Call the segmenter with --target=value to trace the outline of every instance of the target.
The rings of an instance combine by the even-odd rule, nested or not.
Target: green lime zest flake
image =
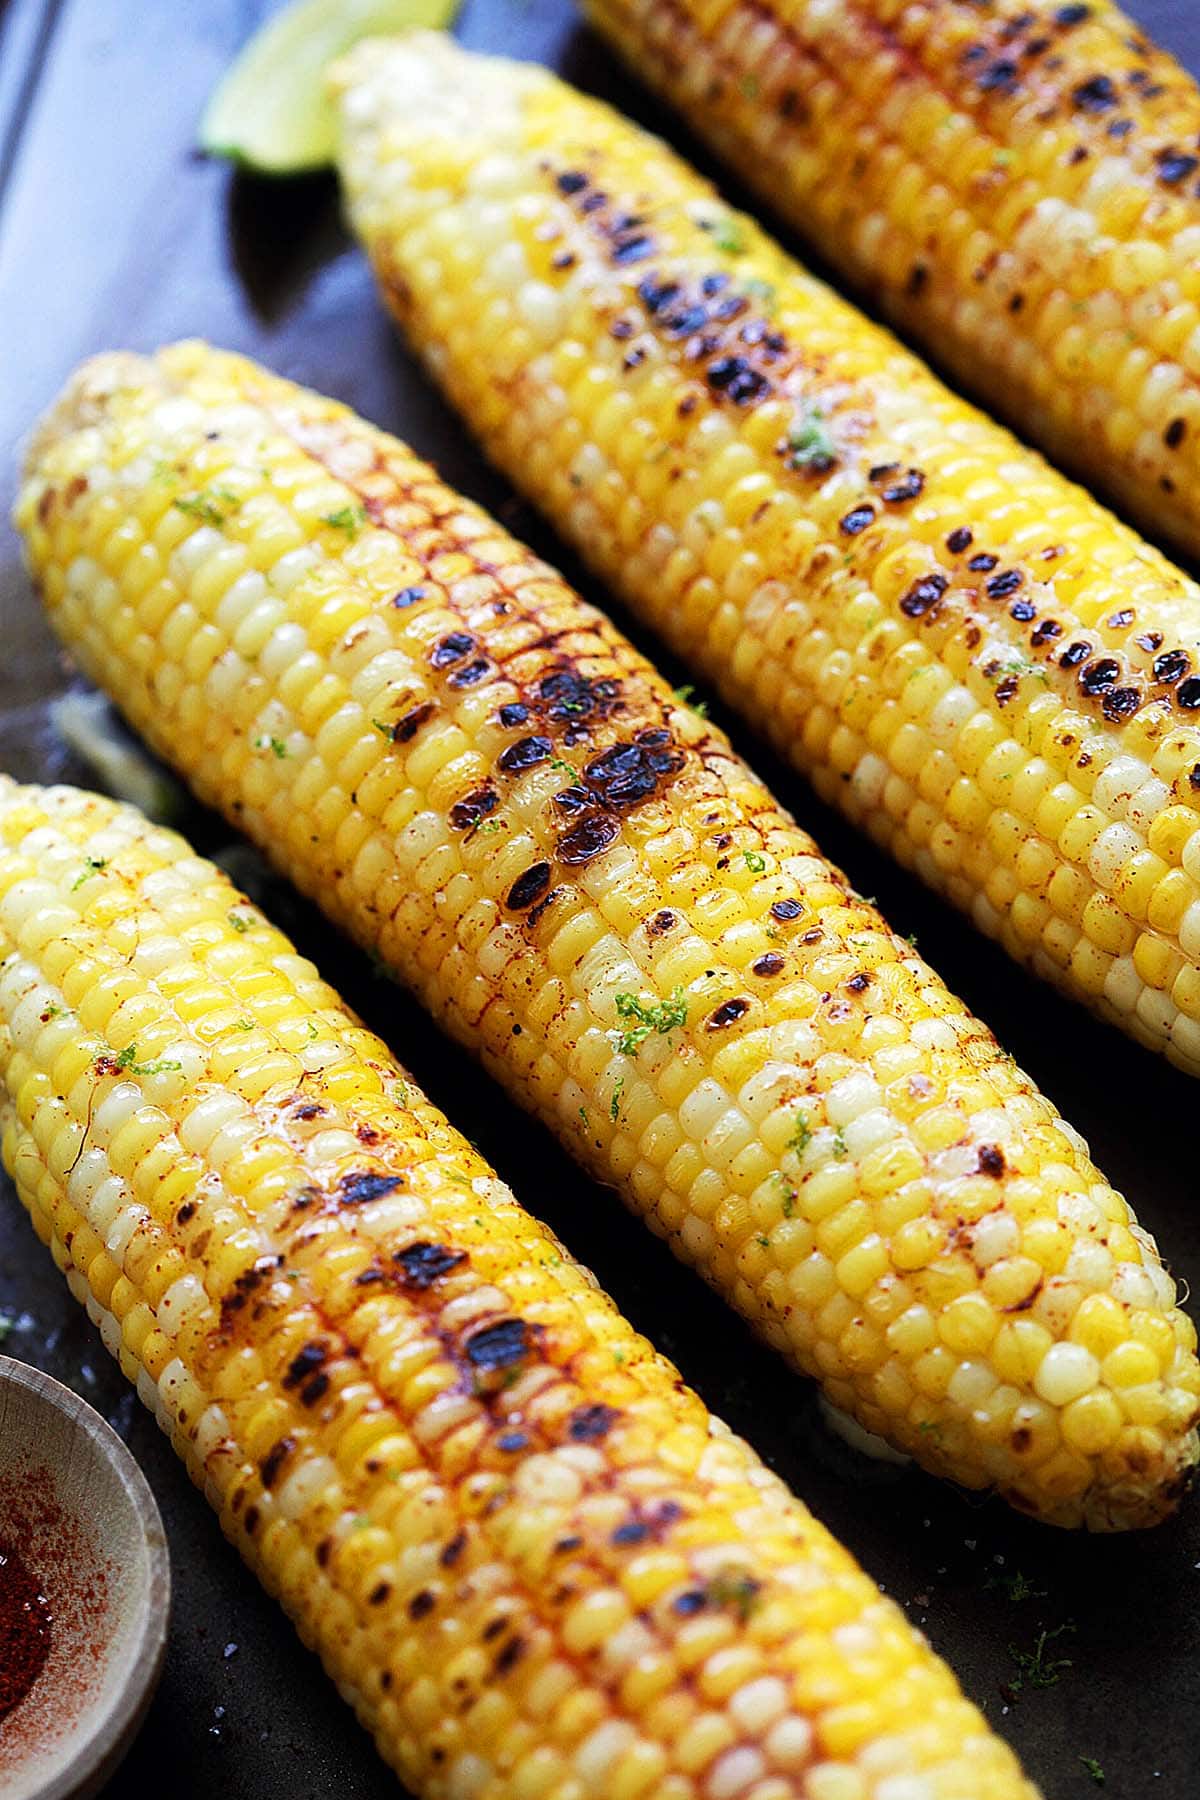
[[[706,701],[693,699],[696,691],[693,684],[683,684],[673,690],[674,698],[680,703],[686,706],[701,719],[706,719],[708,715],[708,706]]]
[[[831,466],[837,455],[837,447],[819,407],[807,404],[798,414],[788,434],[786,462],[789,468],[823,470]]]
[[[668,999],[662,1001],[644,1000],[632,993],[618,993],[615,998],[617,1017],[628,1022],[618,1038],[618,1048],[623,1055],[634,1056],[653,1031],[666,1035],[687,1023],[688,1003],[682,986],[678,986]]]
[[[236,496],[226,489],[214,487],[172,499],[172,505],[186,515],[217,528],[227,520],[227,509],[237,506]]]
[[[1106,1778],[1104,1768],[1096,1758],[1089,1756],[1079,1755],[1077,1759],[1082,1765],[1087,1774],[1093,1783],[1098,1786],[1105,1785]]]
[[[704,1591],[707,1602],[713,1606],[727,1608],[737,1612],[742,1621],[746,1622],[759,1604],[762,1584],[746,1572],[735,1569],[720,1570],[709,1580]]]
[[[1006,661],[993,663],[985,670],[985,676],[993,680],[998,680],[1002,677],[1011,676],[1019,679],[1031,676],[1045,683],[1048,679],[1048,673],[1045,667],[1041,664],[1020,656],[1014,656]]]
[[[752,873],[761,874],[765,872],[767,866],[765,857],[758,851],[748,850],[743,853],[746,866]]]
[[[845,1159],[848,1154],[848,1145],[842,1132],[839,1128],[835,1133],[833,1143],[834,1154],[837,1159]]]
[[[354,539],[368,518],[364,507],[347,505],[335,511],[322,516],[322,522],[345,533],[350,540]]]
[[[1046,1590],[1037,1589],[1026,1575],[1022,1571],[1018,1570],[1010,1574],[1006,1573],[989,1577],[985,1583],[985,1589],[1002,1591],[1011,1603],[1019,1603],[1030,1598],[1046,1598]]]
[[[700,227],[711,235],[715,248],[726,254],[734,256],[743,254],[748,246],[743,224],[735,215],[727,214],[715,219],[703,219],[698,221]]]
[[[199,126],[200,147],[210,155],[227,158],[250,170],[279,177],[314,170],[334,162],[337,133],[335,110],[327,92],[326,75],[330,63],[366,35],[392,35],[417,26],[443,30],[453,22],[459,0],[295,0],[270,18],[246,44],[211,96]]]
[[[614,1123],[619,1117],[621,1102],[625,1083],[625,1079],[622,1075],[616,1081],[610,1102],[610,1116]]]
[[[166,1072],[177,1071],[182,1068],[182,1063],[176,1060],[164,1058],[142,1063],[137,1062],[137,1044],[128,1044],[115,1058],[103,1054],[96,1059],[97,1065],[105,1065],[104,1073],[111,1067],[122,1070],[126,1070],[135,1075],[144,1077]]]
[[[749,277],[742,283],[745,294],[760,303],[763,311],[772,316],[775,312],[777,300],[777,290],[774,284],[760,277]]]
[[[227,914],[227,920],[234,931],[240,934],[245,934],[250,928],[252,921],[232,911]]]
[[[1049,1654],[1048,1647],[1064,1634],[1073,1633],[1076,1629],[1073,1623],[1066,1622],[1052,1629],[1044,1629],[1038,1634],[1032,1650],[1026,1650],[1010,1644],[1007,1649],[1017,1668],[1017,1673],[1009,1685],[1013,1693],[1020,1693],[1024,1688],[1043,1689],[1058,1685],[1062,1671],[1073,1667],[1072,1659]]]
[[[812,1138],[812,1131],[805,1113],[798,1109],[795,1116],[795,1126],[786,1143],[786,1148],[795,1152],[796,1156],[803,1156]]]
[[[253,741],[254,748],[261,750],[270,750],[276,758],[281,760],[288,755],[286,743],[282,739],[270,734],[259,734]]]
[[[85,857],[86,868],[77,876],[69,891],[74,892],[95,875],[103,872],[108,866],[108,859],[91,857]]]

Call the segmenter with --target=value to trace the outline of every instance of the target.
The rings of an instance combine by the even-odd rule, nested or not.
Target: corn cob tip
[[[451,146],[460,161],[466,160],[471,140],[492,136],[507,122],[516,127],[527,96],[554,86],[553,74],[540,65],[465,49],[444,32],[417,29],[398,37],[362,39],[330,67],[326,81],[338,113],[343,154],[359,134],[396,123],[398,97],[403,96],[403,111],[419,125],[426,143]]]
[[[463,49],[447,32],[418,28],[393,35],[360,39],[330,65],[325,76],[328,92],[339,102],[352,93],[351,109],[361,109],[367,104],[361,97],[365,84],[385,68],[389,112],[393,112],[397,95],[402,93],[406,104],[422,96],[439,103],[422,122],[433,132],[450,135],[450,122],[443,103],[452,104],[463,89],[462,76],[468,71],[495,69],[492,88],[497,101],[510,106],[523,91],[554,79],[543,66]],[[478,110],[472,106],[466,116],[475,117]],[[474,78],[466,86],[475,88]]]
[[[60,392],[35,423],[24,444],[22,464],[26,479],[34,473],[51,445],[69,434],[102,424],[114,397],[122,388],[145,387],[146,383],[162,384],[153,358],[129,351],[117,350],[101,352],[89,358],[73,370]]]
[[[1139,1461],[1136,1468],[1131,1468],[1128,1482],[1097,1483],[1078,1507],[1071,1505],[1060,1518],[1040,1507],[1031,1510],[1028,1501],[1017,1492],[1001,1490],[1001,1494],[1016,1510],[1028,1513],[1043,1522],[1071,1527],[1080,1526],[1090,1533],[1101,1534],[1150,1529],[1173,1517],[1196,1484],[1200,1437],[1195,1429],[1174,1442],[1152,1452],[1146,1464]]]

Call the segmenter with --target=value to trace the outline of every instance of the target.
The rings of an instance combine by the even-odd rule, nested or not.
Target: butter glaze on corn
[[[1194,1336],[1154,1245],[1091,1163],[1079,1138],[924,963],[825,860],[716,732],[685,707],[614,627],[401,445],[325,399],[194,343],[146,359],[110,356],[83,368],[37,437],[18,510],[34,570],[55,627],[136,726],[335,917],[384,959],[509,1088],[842,1408],[936,1470],[1055,1521],[1105,1528],[1149,1523],[1172,1508],[1194,1462],[1200,1374]]]
[[[495,458],[638,610],[809,774],[815,787],[1027,964],[1193,1074],[1200,1064],[1200,589],[1091,500],[944,388],[920,363],[796,265],[661,144],[541,71],[474,56],[430,36],[363,47],[342,66],[343,168],[352,214],[394,310]]]
[[[1093,479],[1146,525],[1196,556],[1200,551],[1200,93],[1192,77],[1108,0],[1066,6],[1059,0],[990,0],[986,7],[916,0],[583,0],[584,9],[642,77],[662,93],[837,267],[976,392],[1068,466]]]
[[[304,961],[214,867],[130,808],[68,789],[23,789],[0,777],[0,1101],[4,1158],[39,1234],[245,1557],[284,1605],[404,1781],[428,1800],[636,1800],[788,1800],[828,1794],[832,1800],[1035,1800],[1013,1759],[893,1603],[632,1328]]]

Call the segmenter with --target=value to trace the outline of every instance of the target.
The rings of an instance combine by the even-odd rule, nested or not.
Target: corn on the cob
[[[583,0],[584,9],[643,77],[672,100],[774,206],[803,229],[826,257],[977,393],[1055,456],[1100,485],[1144,523],[1196,556],[1200,548],[1200,88],[1108,0],[1065,5],[1056,0],[992,0],[984,9],[937,0],[672,0]]]
[[[149,739],[333,915],[383,958],[488,1066],[838,1404],[933,1468],[1059,1522],[1108,1527],[1150,1522],[1172,1506],[1195,1459],[1200,1366],[1158,1252],[1051,1107],[916,954],[828,864],[716,732],[688,710],[612,626],[396,440],[243,360],[192,343],[144,358],[104,357],[82,371],[39,434],[17,511],[52,619],[77,657]]]
[[[495,457],[642,614],[809,774],[817,788],[1026,963],[1192,1073],[1200,1066],[1200,590],[1087,497],[942,387],[916,359],[796,266],[662,145],[539,70],[477,58],[431,36],[364,47],[343,66],[343,164],[352,210],[394,309]]]
[[[812,1800],[1033,1800],[1033,1790],[934,1654],[845,1552],[631,1327],[303,960],[212,865],[129,807],[69,789],[22,789],[0,776],[0,1085],[4,1157],[40,1235],[244,1555],[287,1609],[403,1779],[429,1800],[637,1800]]]

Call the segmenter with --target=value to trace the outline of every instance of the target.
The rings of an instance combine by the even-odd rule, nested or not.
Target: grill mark
[[[719,72],[709,86],[709,101],[718,105],[725,95],[777,59],[778,66],[797,70],[784,88],[769,87],[759,102],[782,119],[807,123],[812,115],[798,86],[841,74],[830,50],[800,37],[796,29],[753,0],[742,0],[725,19],[721,42],[706,36],[676,0],[657,0],[659,12],[671,16],[671,30],[662,30],[645,50],[652,65],[657,59],[669,88],[677,88],[684,69],[700,58],[708,58]],[[1055,46],[1055,31],[1062,40],[1093,11],[1088,6],[1064,5],[1047,21],[1030,11],[1008,20],[996,20],[990,43],[975,41],[961,52],[962,76],[982,88],[981,108],[1007,103],[1024,86],[1020,60],[1055,73],[1068,59]],[[965,103],[960,83],[947,83],[890,25],[858,13],[855,26],[893,60],[896,80],[915,84],[951,108]],[[1108,94],[1111,78],[1102,74],[1084,79],[1070,92],[1066,80],[1050,90],[1049,105],[1038,116],[1053,119],[1061,102],[1081,132],[1096,127],[1106,135],[1124,137],[1135,129],[1132,119],[1110,121]],[[1147,60],[1154,54],[1155,82],[1146,68],[1135,68],[1127,78],[1140,98],[1151,99],[1175,90],[1166,59],[1142,38],[1123,36],[1120,46]],[[905,285],[914,296],[930,286],[928,265],[917,264]],[[760,49],[754,67],[728,46],[753,41]],[[1177,146],[1160,149],[1145,170],[1147,179],[1155,179],[1157,158],[1170,158]],[[986,224],[983,193],[972,214],[977,223]],[[1019,293],[1010,299],[1009,310],[1016,310],[1024,299]],[[1091,154],[1079,145],[1072,161]]]

